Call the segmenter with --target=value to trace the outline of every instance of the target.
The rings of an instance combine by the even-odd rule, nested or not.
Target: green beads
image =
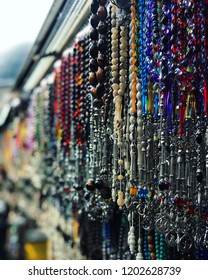
[[[165,260],[169,259],[168,252],[168,248],[167,244],[165,240],[165,236],[161,234],[159,234],[156,230],[155,232],[155,242],[156,256],[156,260]]]

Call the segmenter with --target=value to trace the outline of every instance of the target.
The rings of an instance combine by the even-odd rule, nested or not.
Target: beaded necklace
[[[118,158],[119,156],[118,162],[119,174],[117,178],[119,182],[118,200],[117,201],[118,206],[121,207],[124,205],[124,194],[122,190],[122,181],[124,180],[124,176],[122,175],[123,171],[123,165],[124,163],[122,153],[123,155],[123,143],[122,122],[122,118],[123,96],[125,92],[126,84],[126,72],[127,52],[126,48],[127,44],[127,34],[126,29],[124,26],[120,26],[120,36],[119,54],[120,52],[119,60],[120,64],[119,65],[119,81],[118,92],[114,91],[115,114],[114,121],[114,128],[116,132],[116,138],[118,150]]]
[[[78,37],[70,50],[64,53],[58,65],[54,67],[53,80],[44,79],[32,95],[28,113],[30,120],[28,124],[28,164],[33,166],[41,188],[41,201],[52,203],[64,217],[67,222],[71,219],[79,220],[80,247],[87,259],[135,259],[139,260],[186,259],[206,259],[208,247],[208,127],[208,1],[190,0],[154,0],[122,1],[92,0],[89,35]],[[16,126],[17,139],[10,142],[15,144],[14,157],[21,160],[21,133],[22,124]],[[58,234],[67,239],[60,222],[57,226]],[[77,234],[72,234],[70,242],[77,243]],[[72,228],[77,232],[77,221]]]
[[[129,91],[130,96],[129,113],[130,117],[129,119],[130,123],[129,127],[130,135],[129,133],[130,145],[130,182],[131,185],[130,190],[135,196],[135,192],[131,190],[132,187],[137,189],[137,184],[136,155],[136,100],[136,96],[137,98],[136,92],[138,81],[136,70],[136,41],[135,43],[136,37],[136,13],[135,2],[136,1],[132,0],[130,9],[131,13],[130,12],[131,19],[130,28],[130,38],[129,61],[129,82],[130,82],[129,86],[130,92]],[[135,250],[135,242],[134,215],[132,210],[131,215],[130,225],[129,238],[129,245],[131,254],[134,254]]]
[[[119,87],[118,88],[118,83],[116,83],[116,78],[118,75],[118,62],[116,58],[118,51],[118,38],[117,33],[118,33],[117,29],[116,8],[117,10],[116,5],[112,5],[112,13],[111,28],[112,26],[111,33],[111,52],[112,59],[111,72],[112,78],[115,83],[113,81],[112,86],[112,93],[114,98],[118,95],[118,91]],[[114,157],[113,171],[112,190],[112,198],[115,203],[116,199],[116,186],[115,186],[117,167],[118,169],[117,153],[118,155],[117,148],[118,150],[117,143],[117,136],[115,132],[114,135],[113,151]],[[114,124],[114,129],[115,127],[115,122]]]

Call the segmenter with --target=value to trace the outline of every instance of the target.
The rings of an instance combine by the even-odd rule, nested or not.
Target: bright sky
[[[53,0],[0,0],[0,53],[1,53],[12,48],[16,45],[23,43],[34,42],[51,7]]]

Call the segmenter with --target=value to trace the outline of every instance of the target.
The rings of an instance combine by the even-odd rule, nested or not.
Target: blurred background
[[[5,0],[0,0],[0,36],[1,40],[0,47],[0,126],[2,130],[6,123],[12,105],[17,106],[20,102],[19,97],[19,93],[14,91],[15,83],[40,31],[53,3],[53,0]],[[2,152],[0,158],[0,259],[26,259],[26,251],[29,247],[29,255],[34,254],[34,250],[30,248],[32,238],[36,247],[39,246],[38,256],[27,256],[34,258],[47,258],[45,249],[47,243],[47,239],[44,234],[40,232],[35,225],[35,222],[23,215],[17,208],[15,195],[11,195],[15,187],[8,177],[2,163]],[[3,194],[3,189],[10,189],[11,196],[7,197]]]
[[[2,111],[4,106],[11,98],[11,92],[15,84],[16,80],[33,45],[53,3],[53,0],[6,0],[8,1],[0,0],[0,36],[1,40],[0,47],[0,92],[1,96],[0,107]],[[3,122],[2,118],[0,122]]]
[[[34,186],[33,177],[28,173],[30,178],[19,180],[22,174],[16,174],[16,170],[21,171],[20,169],[12,169],[11,163],[15,159],[18,152],[16,148],[22,145],[24,146],[22,134],[22,139],[18,139],[16,132],[18,129],[27,106],[30,94],[36,85],[38,85],[43,77],[53,66],[54,61],[60,56],[64,49],[86,20],[89,15],[89,1],[84,0],[0,0],[0,260],[5,259],[59,259],[70,258],[71,253],[71,259],[81,258],[77,250],[66,251],[65,241],[70,242],[70,235],[62,230],[66,226],[65,220],[61,218],[57,210],[49,205],[45,205],[45,212],[38,212],[38,206],[41,200],[38,188]],[[48,235],[40,229],[40,224],[45,225],[46,231],[48,230],[48,221],[51,214],[63,225],[61,226],[56,223],[50,228],[57,228],[57,235],[52,237],[55,241],[57,248],[52,248],[51,241],[47,236],[52,234],[48,232]],[[73,225],[73,230],[77,228],[76,221],[72,221]],[[30,166],[26,166],[27,170],[22,172],[28,172]],[[21,129],[24,131],[24,123]],[[74,248],[74,240],[71,247]],[[24,167],[20,162],[19,166]]]

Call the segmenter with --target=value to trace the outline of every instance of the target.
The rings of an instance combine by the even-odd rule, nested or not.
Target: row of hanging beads
[[[137,182],[137,171],[136,167],[137,157],[136,145],[137,133],[137,126],[136,122],[137,118],[137,99],[136,101],[137,95],[137,89],[138,79],[136,71],[136,11],[135,0],[131,0],[130,15],[131,19],[130,26],[130,38],[129,61],[129,76],[130,102],[129,106],[130,124],[129,128],[130,134],[130,185],[131,183],[130,191],[135,197],[136,191],[138,189]],[[136,244],[135,240],[134,217],[134,212],[135,210],[133,205],[134,197],[132,198],[130,207],[133,209],[131,211],[130,228],[128,241],[131,254],[135,254],[135,244]]]
[[[120,41],[119,50],[120,54],[119,59],[120,64],[119,67],[119,85],[118,96],[119,98],[115,101],[115,105],[117,108],[117,113],[116,122],[118,137],[119,158],[118,162],[119,168],[119,172],[120,174],[118,175],[119,185],[118,198],[117,203],[120,208],[124,205],[124,177],[123,175],[124,171],[123,148],[124,150],[123,128],[123,124],[124,120],[122,119],[123,107],[124,102],[123,101],[123,97],[126,91],[127,84],[126,81],[127,74],[126,70],[127,64],[127,30],[125,26],[121,25],[120,28]]]
[[[118,64],[118,57],[117,59],[118,53],[118,40],[117,19],[117,7],[113,3],[112,7],[111,34],[111,66],[112,86],[112,94],[114,99],[118,94],[118,83],[117,81],[119,73]],[[112,182],[112,198],[115,203],[116,199],[116,182],[117,178],[118,162],[118,154],[117,137],[116,130],[114,129],[113,138],[113,153],[114,157],[113,162],[113,172],[112,177],[113,175]],[[114,128],[115,128],[115,121],[116,115],[114,115]]]

